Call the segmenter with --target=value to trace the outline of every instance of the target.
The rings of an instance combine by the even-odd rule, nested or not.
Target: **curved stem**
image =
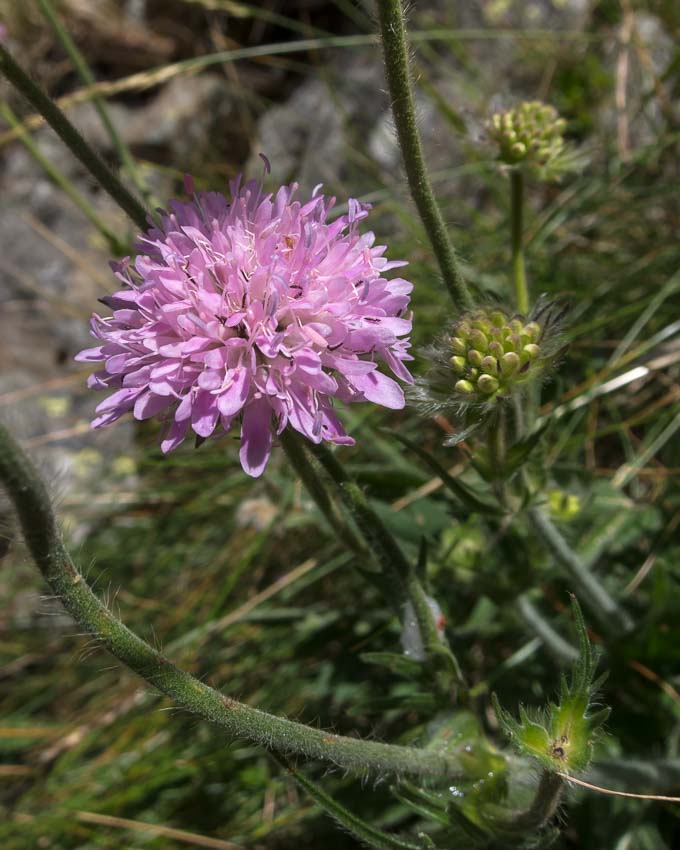
[[[126,189],[113,172],[85,140],[55,103],[37,86],[16,62],[0,42],[0,71],[7,79],[31,104],[45,119],[66,145],[102,187],[141,230],[147,230],[149,225],[146,211],[136,198]]]
[[[94,594],[72,562],[64,546],[52,510],[45,484],[19,445],[0,424],[0,479],[15,507],[32,557],[53,591],[80,626],[117,658],[152,686],[168,696],[179,706],[223,728],[233,735],[258,743],[280,753],[297,754],[325,760],[344,768],[385,773],[439,777],[452,777],[463,773],[460,760],[454,755],[339,736],[263,712],[226,696],[178,668],[119,621]]]
[[[378,17],[384,56],[386,78],[394,120],[410,190],[417,209],[433,249],[444,281],[456,307],[465,308],[472,306],[472,299],[464,279],[442,215],[432,189],[426,165],[416,118],[416,110],[409,68],[406,24],[401,0],[377,0]]]
[[[516,295],[517,310],[525,316],[529,310],[529,296],[526,276],[523,243],[524,180],[522,172],[518,169],[511,171],[511,233],[513,278]]]
[[[559,804],[564,786],[564,780],[557,774],[544,770],[540,778],[533,801],[526,810],[517,812],[499,814],[490,818],[495,830],[509,836],[524,838],[529,834],[538,830],[545,826],[555,813]]]
[[[569,575],[576,593],[605,630],[614,635],[619,635],[630,630],[633,624],[629,616],[610,595],[572,549],[546,514],[539,508],[533,508],[528,513],[531,524],[545,546]]]
[[[458,661],[440,635],[424,590],[413,567],[404,554],[401,548],[381,518],[370,504],[360,487],[349,475],[331,451],[322,443],[318,445],[310,444],[310,450],[317,458],[337,487],[341,499],[355,520],[368,546],[372,550],[385,573],[393,576],[412,606],[426,653],[435,662],[446,656],[453,667],[453,672],[458,683],[463,683],[464,679]]]

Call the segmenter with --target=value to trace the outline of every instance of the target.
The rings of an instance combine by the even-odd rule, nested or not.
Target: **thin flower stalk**
[[[521,170],[516,169],[511,172],[510,178],[511,190],[511,239],[513,279],[516,297],[517,308],[519,312],[526,315],[529,310],[529,294],[525,266],[523,238],[524,186],[524,176]]]
[[[97,598],[68,555],[55,519],[46,486],[26,454],[4,426],[0,425],[0,481],[14,505],[31,555],[52,590],[81,628],[119,660],[153,687],[171,698],[176,705],[224,729],[230,734],[262,745],[281,754],[296,754],[315,759],[322,759],[343,768],[367,772],[450,778],[463,774],[462,762],[454,752],[446,754],[340,736],[266,713],[226,696],[180,669],[129,629]]]
[[[366,558],[371,558],[370,552],[364,541],[344,519],[328,491],[326,484],[312,464],[305,452],[302,440],[292,429],[284,429],[279,439],[290,464],[299,477],[307,491],[338,537],[353,553]]]
[[[413,566],[409,562],[399,545],[383,521],[370,504],[360,487],[349,475],[331,451],[321,444],[309,447],[337,487],[341,498],[386,574],[393,576],[414,613],[426,655],[438,667],[445,656],[451,664],[454,677],[458,684],[464,684],[464,678],[457,660],[443,639],[426,594]]]

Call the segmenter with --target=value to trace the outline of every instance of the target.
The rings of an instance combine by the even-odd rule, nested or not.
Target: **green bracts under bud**
[[[592,711],[598,691],[607,675],[597,677],[595,673],[599,656],[591,647],[580,608],[574,599],[572,608],[579,638],[579,656],[573,668],[570,681],[562,677],[559,704],[550,703],[543,711],[531,713],[521,707],[519,722],[501,707],[495,698],[494,705],[500,723],[522,753],[538,760],[549,770],[563,772],[579,772],[587,768],[592,757],[593,745],[602,726],[610,713],[607,707]]]
[[[510,315],[498,307],[491,309],[479,308],[465,314],[454,327],[448,341],[451,353],[448,361],[457,378],[453,383],[455,392],[465,397],[465,403],[477,401],[487,404],[499,397],[506,397],[520,384],[537,376],[545,364],[541,346],[542,328],[536,320],[528,322],[518,315]]]

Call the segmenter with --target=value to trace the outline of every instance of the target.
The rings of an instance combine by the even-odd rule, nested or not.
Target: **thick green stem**
[[[319,509],[338,536],[338,540],[346,545],[353,553],[367,558],[371,557],[369,549],[353,528],[348,525],[338,510],[329,493],[324,482],[306,455],[301,439],[292,428],[286,428],[279,437],[280,442],[290,463]]]
[[[610,595],[572,549],[552,522],[540,508],[533,508],[528,513],[531,524],[545,546],[565,570],[572,582],[574,591],[582,603],[588,607],[592,614],[609,634],[616,636],[629,631],[633,624],[629,616]]]
[[[81,627],[117,658],[155,688],[170,697],[175,704],[225,729],[231,734],[260,744],[283,754],[296,754],[325,760],[347,769],[397,774],[452,778],[463,773],[460,759],[455,755],[338,736],[263,712],[226,696],[173,665],[169,660],[127,628],[94,594],[72,562],[63,544],[45,485],[25,453],[4,427],[0,424],[0,479],[17,512],[28,547],[35,562],[53,591]]]
[[[517,812],[494,816],[490,819],[493,824],[494,830],[507,836],[524,839],[530,834],[544,827],[554,815],[559,804],[565,781],[558,775],[545,770],[541,775],[532,804],[526,810]]]
[[[526,278],[523,242],[524,181],[522,172],[518,169],[511,172],[511,235],[513,279],[516,295],[517,310],[523,315],[527,315],[529,310],[529,299],[528,286]]]
[[[340,497],[354,519],[368,546],[375,555],[387,576],[391,575],[401,588],[406,599],[411,603],[426,653],[434,661],[440,660],[445,655],[453,664],[455,676],[459,683],[463,683],[463,676],[457,661],[439,634],[427,597],[414,569],[384,522],[370,504],[360,487],[348,474],[332,452],[323,443],[318,445],[310,444],[310,448],[337,487]]]
[[[7,103],[0,103],[0,114],[17,132],[20,140],[34,159],[43,169],[48,176],[69,198],[91,222],[108,242],[111,251],[118,256],[126,253],[126,248],[114,233],[102,219],[86,198],[75,189],[72,183],[66,176],[49,158],[45,157],[29,133],[27,133],[18,119]]]
[[[441,212],[434,195],[428,174],[416,118],[416,109],[409,68],[407,34],[402,0],[377,0],[378,18],[384,55],[386,77],[391,106],[410,190],[417,209],[431,244],[449,293],[456,307],[463,309],[472,306],[472,299],[464,279]]]
[[[148,229],[147,213],[137,199],[126,189],[113,172],[85,140],[55,103],[37,86],[16,62],[0,42],[0,71],[7,79],[31,104],[45,119],[71,151],[101,186],[141,230]]]
[[[150,199],[148,188],[139,176],[137,165],[128,147],[118,132],[108,113],[104,99],[94,93],[92,100],[101,122],[122,164],[141,196],[149,203]],[[63,25],[49,0],[36,0],[45,18],[69,57],[84,84],[89,87],[97,82],[88,64],[76,45],[67,29]]]

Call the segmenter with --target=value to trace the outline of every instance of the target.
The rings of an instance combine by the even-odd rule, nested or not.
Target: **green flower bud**
[[[498,160],[507,165],[537,170],[541,176],[549,179],[570,166],[563,137],[566,124],[553,107],[537,101],[522,103],[513,109],[492,115],[487,125],[488,134],[498,146]]]
[[[498,375],[498,363],[496,357],[489,355],[482,359],[481,366],[482,370],[487,374],[494,376]]]
[[[477,381],[477,387],[483,394],[490,395],[497,392],[500,386],[499,381],[490,375],[486,374],[482,374]]]
[[[501,343],[496,341],[492,341],[489,345],[489,353],[494,356],[498,360],[503,356],[504,352],[504,348]]]
[[[570,681],[562,677],[559,703],[550,703],[540,712],[530,712],[521,707],[519,721],[502,708],[495,696],[493,702],[499,722],[521,752],[537,760],[550,770],[564,772],[579,772],[587,768],[592,758],[593,746],[609,713],[609,708],[594,709],[598,690],[604,677],[596,677],[597,656],[592,650],[580,609],[574,601],[573,610],[579,636],[580,654],[573,667]]]
[[[446,374],[439,372],[439,378],[445,378],[446,391],[453,401],[459,395],[458,403],[488,405],[510,396],[517,388],[539,376],[556,350],[555,339],[550,340],[556,312],[542,303],[537,314],[540,319],[528,321],[522,316],[512,314],[497,306],[492,308],[480,307],[465,313],[453,327],[450,334],[444,341],[446,348]],[[440,383],[436,391],[444,392]]]
[[[483,332],[475,327],[469,334],[469,342],[476,349],[481,352],[486,352],[488,349],[488,339]]]
[[[537,341],[540,336],[541,332],[541,327],[535,322],[530,322],[523,327],[523,333],[527,335],[532,342]]]
[[[519,355],[513,351],[509,351],[503,355],[500,361],[500,370],[503,377],[507,378],[512,376],[517,371],[521,364]]]
[[[481,366],[484,356],[481,352],[475,349],[470,349],[467,354],[467,359],[472,366],[477,367]]]

